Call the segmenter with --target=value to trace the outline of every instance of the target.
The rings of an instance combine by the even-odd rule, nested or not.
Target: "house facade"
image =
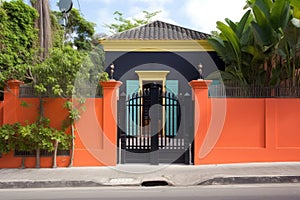
[[[201,76],[205,76],[218,69],[224,69],[224,64],[218,57],[216,53],[210,46],[207,41],[209,35],[204,33],[167,23],[160,21],[154,21],[154,22],[104,38],[99,42],[103,45],[105,52],[106,71],[111,74],[111,66],[113,66],[113,78],[123,83],[120,89],[120,95],[124,97],[119,104],[120,114],[119,118],[126,119],[119,124],[119,139],[123,145],[121,148],[121,163],[134,163],[138,162],[147,163],[175,162],[188,164],[192,162],[192,150],[193,142],[191,139],[194,132],[190,129],[183,130],[182,123],[184,112],[193,112],[185,110],[193,108],[183,108],[182,104],[192,104],[191,96],[192,92],[189,82],[197,79]],[[153,125],[154,121],[157,121],[157,129],[161,129],[157,136],[156,140],[148,127]],[[150,116],[150,110],[154,103],[160,106],[155,112],[156,116]],[[155,91],[150,90],[153,84],[157,85],[159,94],[155,97]],[[158,102],[151,102],[151,98],[158,98]],[[157,141],[156,147],[151,145],[151,141]],[[152,151],[158,152],[152,156]],[[190,122],[194,120],[189,116]]]

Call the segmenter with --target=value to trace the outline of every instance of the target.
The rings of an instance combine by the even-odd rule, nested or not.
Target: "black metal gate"
[[[166,163],[183,163],[190,164],[192,160],[192,149],[191,149],[193,130],[193,114],[191,104],[192,106],[190,95],[185,95],[181,100],[173,94],[168,92],[163,92],[161,87],[157,84],[151,84],[150,88],[144,88],[142,92],[136,93],[129,96],[123,95],[120,96],[119,105],[119,150],[119,163],[149,163],[153,164]]]

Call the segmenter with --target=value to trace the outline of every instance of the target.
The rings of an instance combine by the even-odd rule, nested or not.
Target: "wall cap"
[[[102,81],[98,83],[104,88],[119,88],[122,83],[123,82],[112,80],[108,80],[110,81],[106,81],[102,82]]]
[[[194,80],[189,83],[192,88],[195,89],[208,89],[209,86],[212,82],[212,80]]]
[[[7,80],[7,85],[9,89],[16,89],[20,87],[20,85],[24,84],[24,82],[23,81],[15,80],[9,80],[8,82]]]

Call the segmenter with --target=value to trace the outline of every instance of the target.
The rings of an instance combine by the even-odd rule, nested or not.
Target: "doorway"
[[[148,163],[152,164],[167,163],[189,163],[189,133],[183,131],[182,111],[186,112],[184,108],[181,107],[179,97],[173,93],[178,91],[178,81],[171,81],[171,87],[163,86],[161,81],[150,81],[148,80],[143,82],[142,88],[135,88],[132,86],[138,82],[134,81],[127,81],[127,92],[136,91],[128,95],[127,94],[120,97],[119,105],[120,111],[119,115],[123,130],[119,128],[119,142],[120,150],[119,155],[120,159],[120,163]],[[120,113],[125,111],[125,116]]]

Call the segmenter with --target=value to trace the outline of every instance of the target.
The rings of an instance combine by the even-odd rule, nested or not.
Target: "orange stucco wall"
[[[76,145],[74,161],[74,166],[113,166],[117,164],[117,111],[118,89],[122,82],[114,81],[109,81],[107,82],[102,82],[101,85],[103,89],[103,99],[88,99],[85,105],[86,106],[86,110],[82,115],[79,121],[76,122]]]
[[[264,99],[227,99],[227,106],[226,117],[224,123],[223,129],[219,138],[214,148],[265,148],[265,138],[264,133],[265,129],[264,108]],[[215,101],[219,101],[216,98]]]
[[[7,103],[11,104],[14,100],[14,108],[5,107],[5,114],[4,118],[6,123],[12,123],[19,122],[23,124],[35,122],[38,118],[39,106],[39,99],[35,98],[15,98],[10,100],[12,101]],[[43,98],[45,111],[45,116],[51,120],[51,126],[58,129],[62,129],[62,121],[68,116],[67,110],[63,106],[65,99],[55,98]],[[15,157],[13,151],[7,155],[3,154],[0,160],[0,168],[17,168],[21,166],[21,157]],[[57,161],[57,167],[63,167],[68,166],[69,162],[69,156],[58,156]],[[41,167],[51,167],[53,162],[52,157],[41,157]],[[25,163],[25,167],[30,168],[35,167],[35,157],[27,157]],[[12,113],[16,111],[17,112],[15,116]],[[5,106],[5,100],[4,103]]]
[[[75,146],[73,166],[111,166],[116,165],[117,153],[117,139],[116,135],[117,125],[116,115],[117,97],[117,89],[121,83],[116,81],[111,81],[104,84],[103,89],[104,98],[88,98],[83,106],[86,110],[82,112],[80,119],[75,124]],[[4,123],[13,123],[17,122],[26,123],[31,123],[37,120],[39,109],[39,98],[18,98],[18,88],[15,84],[10,91],[5,93],[4,102],[0,102],[0,125]],[[63,106],[66,100],[61,98],[44,98],[44,116],[50,119],[51,126],[58,129],[62,128],[63,121],[68,118],[68,111]],[[11,153],[4,155],[4,153],[0,159],[0,168],[17,168],[21,166],[21,157],[15,157],[13,151]],[[63,167],[68,166],[70,161],[70,156],[58,156],[57,161],[57,167]],[[41,167],[51,167],[53,162],[52,157],[41,157]],[[35,167],[35,157],[28,157],[25,162],[25,166],[30,168]],[[70,134],[70,128],[66,132]]]
[[[102,147],[91,146],[91,143],[84,144],[86,135],[95,144],[102,144],[103,136],[103,131],[101,130],[103,118],[102,115],[103,98],[97,98],[95,99],[87,99],[85,104],[83,106],[86,110],[82,114],[81,119],[76,123],[74,162],[74,166],[101,166],[105,164],[95,158],[91,152],[97,150],[103,150]],[[58,129],[62,128],[63,121],[68,117],[68,112],[63,106],[66,100],[61,98],[44,98],[44,103],[45,117],[50,118],[51,126]],[[27,121],[31,123],[37,120],[38,114],[39,99],[35,98],[25,98],[23,99],[18,99],[18,105],[17,112],[18,110],[17,121],[24,123]],[[0,168],[15,168],[21,166],[21,158],[15,157],[13,153],[5,155],[0,160]],[[57,161],[57,167],[63,167],[68,166],[70,160],[69,156],[58,156]],[[52,167],[52,157],[41,157],[41,167]],[[25,166],[30,168],[35,166],[35,158],[33,157],[26,158]],[[21,102],[26,102],[27,107],[21,106]],[[70,129],[68,129],[66,133],[70,134]],[[103,153],[108,153],[108,151],[104,151]]]
[[[80,120],[76,122],[76,141],[75,145],[76,147],[74,156],[74,166],[103,166],[101,159],[97,159],[97,156],[103,152],[105,154],[102,143],[103,143],[103,132],[102,127],[103,117],[102,115],[103,99],[87,99],[85,106],[86,111],[82,113]]]
[[[0,168],[20,168],[21,166],[22,158],[20,157],[15,157],[13,152],[10,152],[12,153],[2,155],[2,158],[0,158]],[[69,156],[58,156],[57,159],[57,166],[60,167],[64,167],[68,166],[69,162]],[[48,168],[52,167],[53,160],[52,157],[41,157],[41,168]],[[27,157],[25,161],[25,168],[34,168],[35,166],[35,157]]]
[[[208,86],[210,82],[200,81],[194,81],[190,84],[193,88],[195,104],[195,131],[194,160],[196,165],[203,164],[235,163],[248,162],[300,161],[300,132],[299,128],[300,98],[291,99],[287,98],[258,99],[236,98],[208,98]],[[75,138],[74,166],[112,166],[117,164],[117,115],[116,104],[118,97],[117,89],[121,83],[116,81],[102,83],[104,98],[86,99],[85,109],[80,118],[75,124],[76,129]],[[17,98],[18,90],[12,87],[12,92],[5,92],[5,101],[0,103],[0,123],[26,122],[25,121],[33,122],[37,119],[39,100],[35,98]],[[63,121],[69,115],[63,105],[66,100],[57,98],[46,98],[44,104],[46,117],[50,118],[52,127],[60,129]],[[17,157],[12,153],[4,155],[0,159],[0,168],[16,168],[21,166],[21,158]],[[59,156],[56,161],[59,167],[68,166],[70,160],[69,156]],[[41,167],[52,167],[52,157],[41,157]],[[26,167],[35,167],[35,157],[28,157],[25,163]],[[25,101],[27,106],[21,106]]]
[[[2,100],[1,102],[0,100],[0,125],[3,124],[3,105],[4,105]]]
[[[289,99],[285,98],[279,99],[241,99],[227,98],[229,99],[208,98],[207,111],[208,109],[208,127],[200,138],[196,133],[195,146],[195,164],[239,163],[244,162],[268,162],[291,161],[300,161],[300,131],[298,123],[300,108],[300,99]],[[214,117],[222,119],[218,114],[212,114],[214,105],[219,105],[221,104],[226,107],[224,120],[215,121]],[[223,124],[223,128],[218,132],[212,127]]]

